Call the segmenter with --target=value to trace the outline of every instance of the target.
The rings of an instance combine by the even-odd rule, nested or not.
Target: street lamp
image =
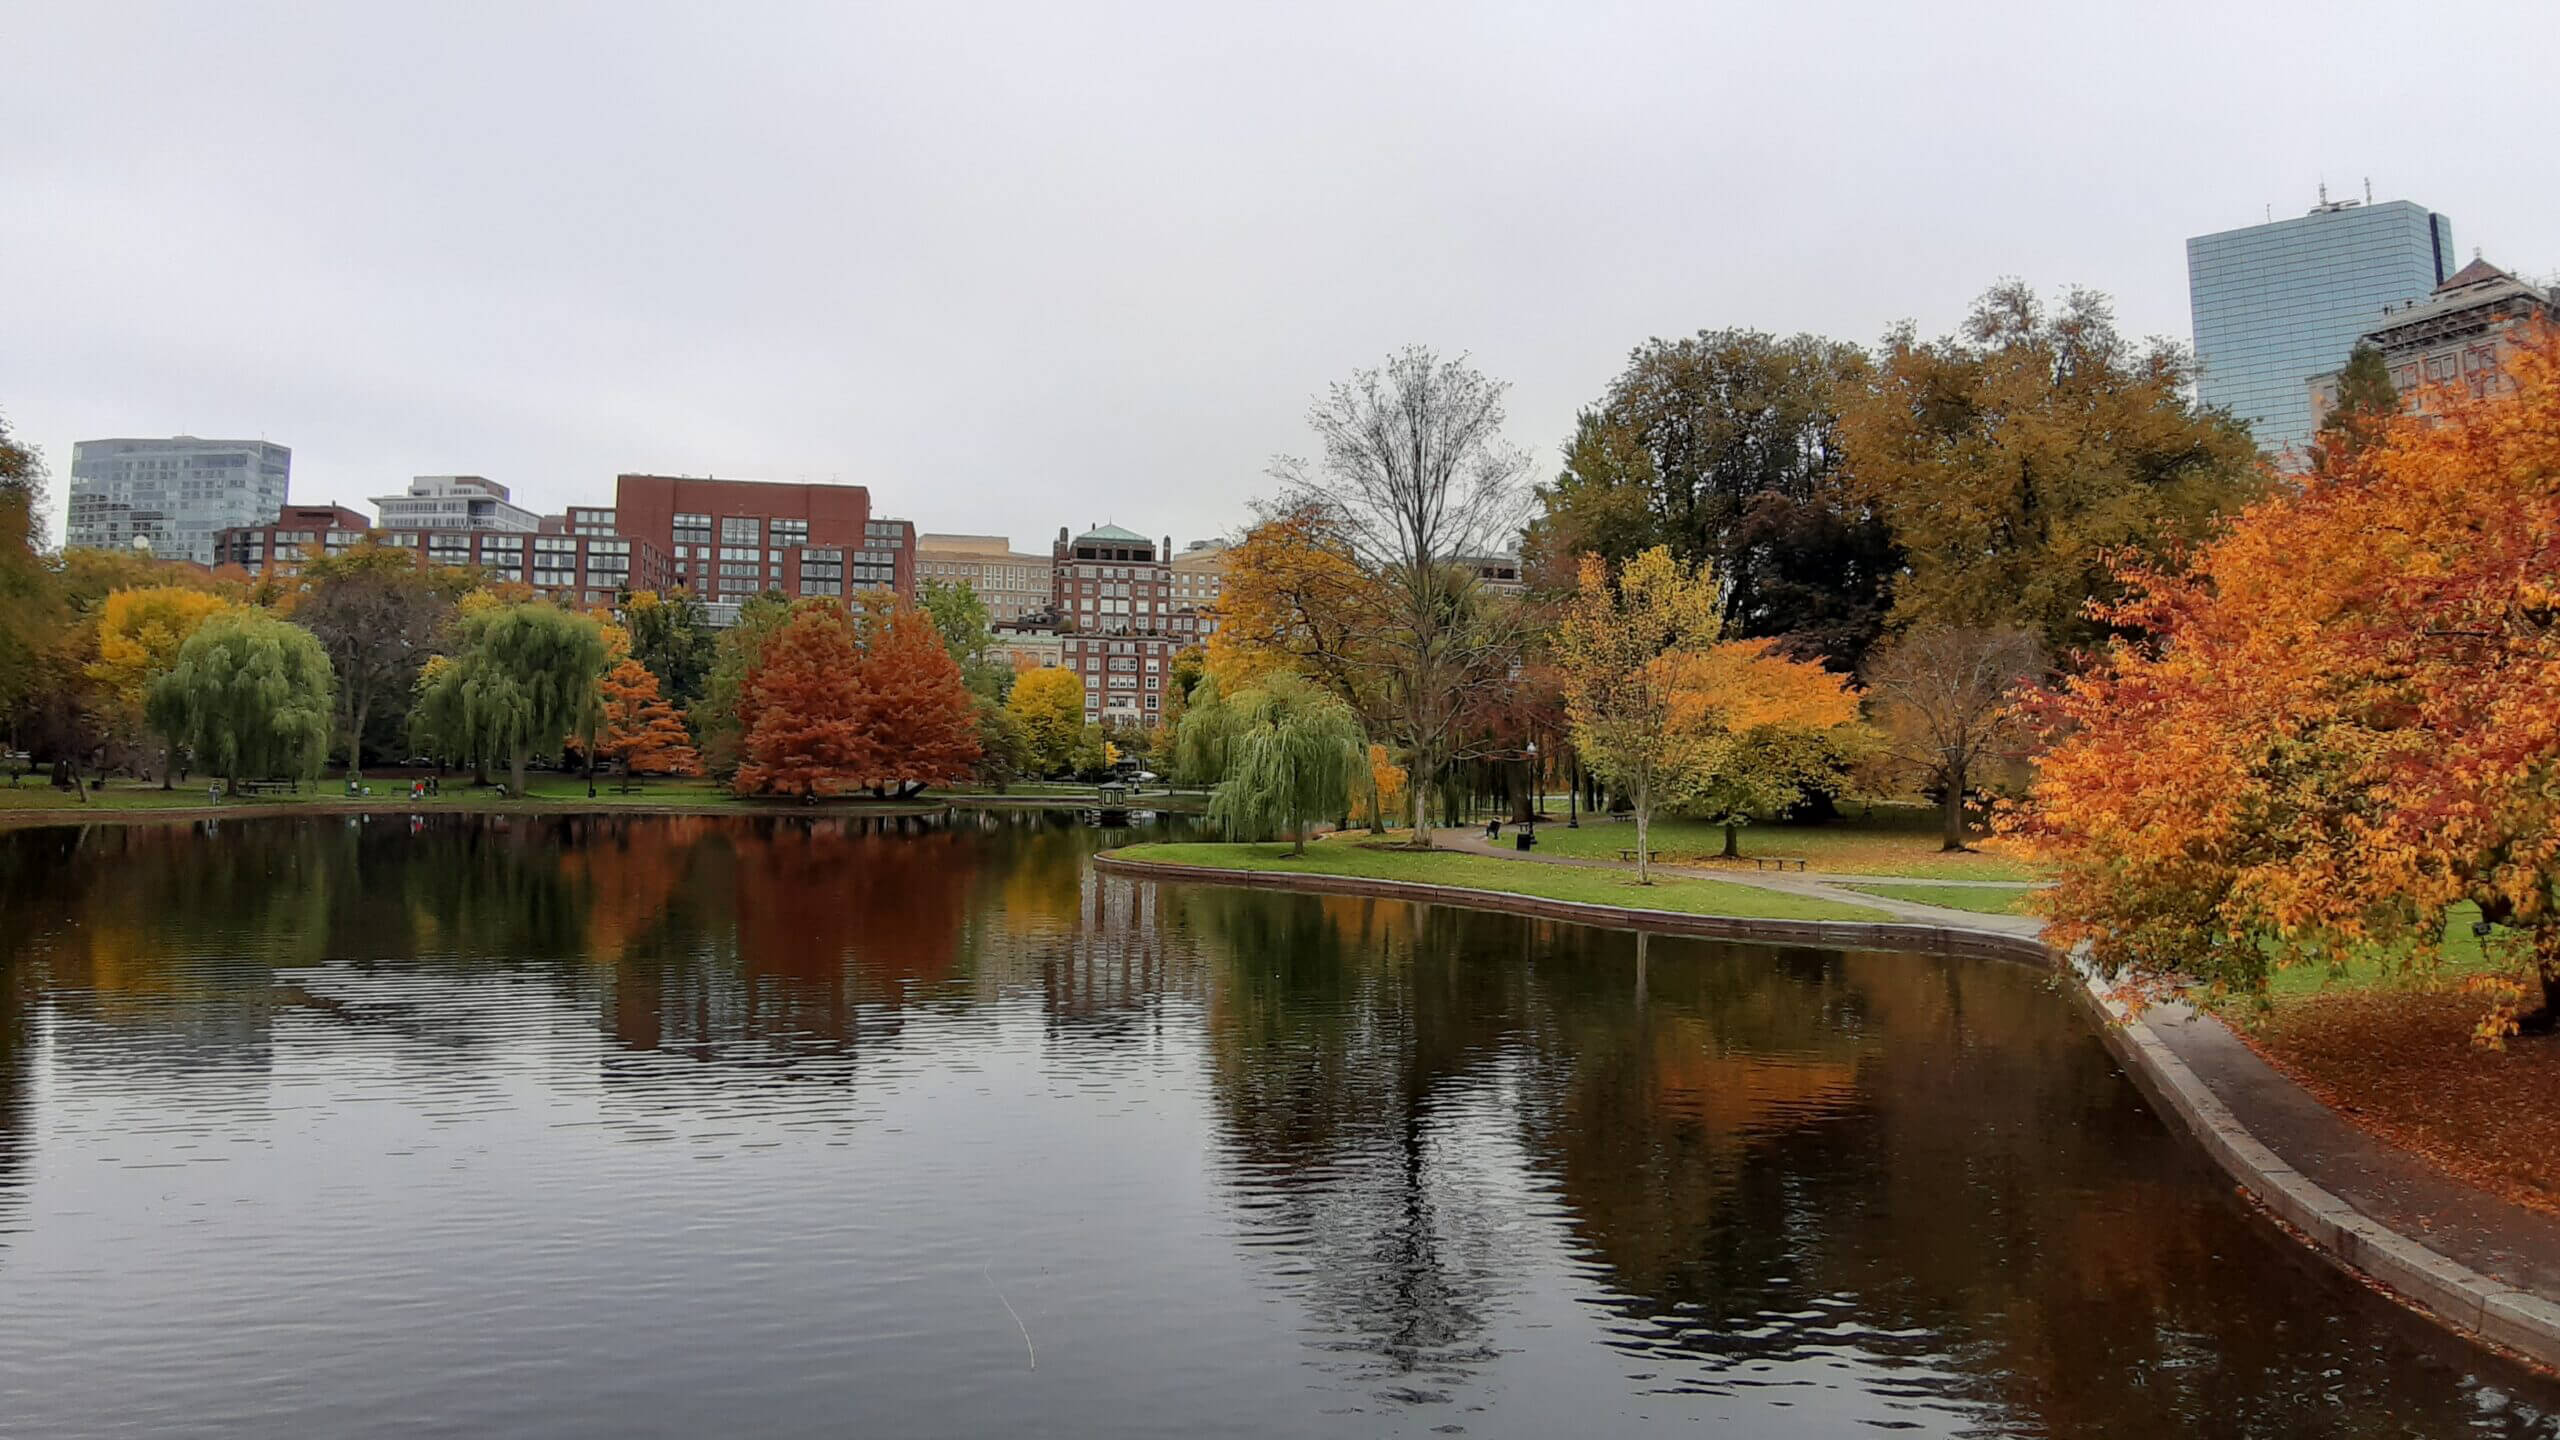
[[[1533,771],[1533,789],[1535,800],[1533,807],[1533,821],[1543,817],[1543,771],[1541,767],[1537,742],[1533,739],[1526,744],[1526,752]]]

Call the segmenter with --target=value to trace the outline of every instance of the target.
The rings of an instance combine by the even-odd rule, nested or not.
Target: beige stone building
[[[2554,319],[2555,295],[2478,258],[2441,284],[2427,298],[2384,311],[2381,322],[2358,340],[2381,350],[2403,410],[2424,414],[2429,393],[2447,385],[2460,385],[2476,396],[2510,388],[2503,364],[2522,328]],[[2309,386],[2315,425],[2335,407],[2341,373],[2334,372],[2310,378]]]
[[[925,580],[969,584],[988,608],[991,625],[1014,621],[1050,605],[1053,588],[1053,562],[1050,556],[1014,551],[1006,536],[928,533],[918,536],[916,568],[919,585]]]

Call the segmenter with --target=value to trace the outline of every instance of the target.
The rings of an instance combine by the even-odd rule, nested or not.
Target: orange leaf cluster
[[[733,784],[740,794],[838,795],[854,789],[955,782],[967,778],[980,754],[975,703],[930,618],[911,605],[866,606],[859,616],[834,602],[803,602],[766,643],[748,670],[740,701],[742,761]]]
[[[2104,617],[2140,635],[2036,707],[2051,739],[2027,810],[2010,825],[2063,869],[2047,904],[2062,942],[2087,941],[2103,966],[2163,985],[2183,978],[2252,989],[2273,965],[2390,952],[2429,962],[2448,907],[2466,898],[2527,935],[2547,996],[2560,990],[2560,604],[2560,340],[2544,331],[2511,355],[2509,393],[2449,398],[2436,414],[2398,418],[2348,465],[2249,507],[2177,573],[2128,570],[2128,598]],[[2483,1030],[2493,1040],[2511,1023],[2513,992]]]
[[[604,755],[621,762],[628,774],[694,775],[700,773],[699,759],[685,726],[672,705],[662,698],[656,676],[634,659],[623,658],[599,683],[605,729],[600,748]]]

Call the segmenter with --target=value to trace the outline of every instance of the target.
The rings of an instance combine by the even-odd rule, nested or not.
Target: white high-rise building
[[[533,533],[540,528],[540,516],[510,502],[508,487],[483,477],[467,475],[415,476],[406,494],[373,498],[383,530],[436,529]]]
[[[161,557],[212,564],[217,534],[227,529],[268,524],[288,500],[291,449],[264,441],[204,439],[180,436],[166,439],[119,438],[74,443],[65,543],[72,547],[128,549],[140,537]]]

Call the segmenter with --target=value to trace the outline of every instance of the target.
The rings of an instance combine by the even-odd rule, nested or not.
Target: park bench
[[[1633,863],[1639,859],[1639,848],[1630,846],[1620,848],[1617,853],[1622,862]],[[1645,850],[1642,857],[1649,862],[1659,856],[1659,850]]]
[[[294,782],[284,781],[252,781],[241,783],[240,788],[243,793],[250,795],[278,795],[290,793],[297,788]]]
[[[1787,857],[1753,857],[1755,869],[1767,870],[1773,868],[1782,873],[1791,867],[1798,872],[1804,872],[1807,867],[1807,861],[1801,858]]]

